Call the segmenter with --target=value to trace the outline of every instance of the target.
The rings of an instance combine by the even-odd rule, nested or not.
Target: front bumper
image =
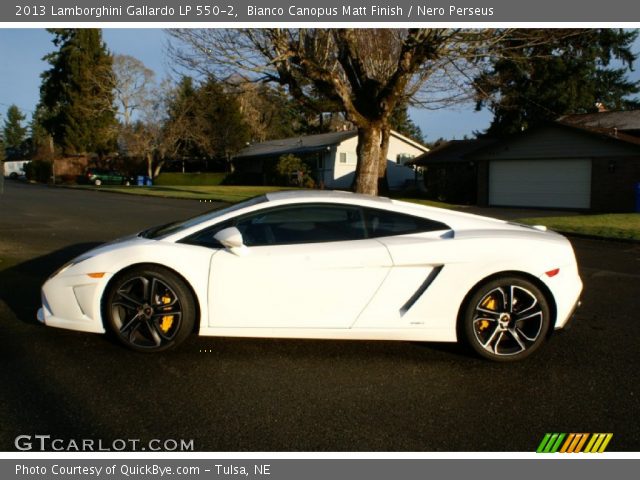
[[[95,333],[104,333],[104,327],[102,321],[100,307],[101,295],[111,275],[106,275],[98,280],[91,280],[85,275],[67,275],[51,277],[43,286],[41,294],[42,306],[37,313],[38,321],[48,326]]]

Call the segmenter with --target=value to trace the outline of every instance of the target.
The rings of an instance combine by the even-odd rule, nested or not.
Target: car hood
[[[98,246],[74,258],[70,263],[78,263],[91,257],[135,245],[149,244],[157,242],[153,240],[140,237],[138,234],[133,234],[113,240]]]

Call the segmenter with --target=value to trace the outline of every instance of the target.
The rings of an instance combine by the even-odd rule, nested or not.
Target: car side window
[[[242,234],[244,244],[249,247],[256,246],[301,244],[357,240],[366,238],[365,222],[361,208],[357,206],[330,204],[304,204],[300,205],[289,206],[266,209],[220,223],[196,233],[181,242],[220,249],[221,245],[212,237],[218,232],[234,225]]]
[[[443,230],[448,230],[451,228],[444,223],[420,217],[385,210],[369,208],[364,208],[367,229],[369,238],[392,236]]]
[[[233,218],[204,229],[189,236],[179,241],[179,243],[184,243],[212,248],[224,248],[213,236],[220,231],[235,225],[237,219]]]
[[[309,204],[271,209],[253,214],[238,220],[236,226],[242,233],[245,245],[251,246],[301,244],[355,240],[364,239],[366,235],[362,211],[358,206]]]

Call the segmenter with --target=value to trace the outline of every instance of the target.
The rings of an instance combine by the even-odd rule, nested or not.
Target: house
[[[431,174],[449,176],[448,185],[463,184],[468,189],[475,188],[475,200],[478,205],[570,209],[604,212],[628,212],[636,209],[636,186],[640,179],[640,137],[635,136],[640,124],[635,122],[638,112],[606,112],[582,116],[574,115],[497,140],[482,139],[448,143],[413,160],[412,163],[423,168],[428,191]],[[443,200],[454,201],[455,193],[446,183],[439,193]],[[460,174],[463,166],[473,174],[465,176]],[[598,121],[598,115],[609,117],[610,122]],[[612,113],[618,114],[614,123]],[[622,123],[622,117],[630,121]]]
[[[254,183],[265,183],[268,171],[282,155],[292,154],[302,159],[310,168],[312,176],[318,185],[333,189],[349,189],[353,181],[357,160],[356,148],[358,139],[356,130],[343,131],[273,140],[250,145],[238,153],[233,160],[235,170],[243,174],[244,178]],[[391,189],[400,189],[410,184],[415,184],[416,173],[412,167],[405,165],[408,161],[428,151],[428,148],[392,130],[390,135],[387,159],[387,175]]]
[[[422,172],[427,193],[431,199],[458,204],[473,204],[477,203],[478,175],[477,162],[468,159],[467,155],[476,151],[480,148],[494,142],[493,140],[475,139],[471,140],[454,140],[442,143],[426,153],[410,161],[419,168]]]

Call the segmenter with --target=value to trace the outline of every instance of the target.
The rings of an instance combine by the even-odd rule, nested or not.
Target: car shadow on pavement
[[[20,321],[31,324],[37,323],[36,314],[41,302],[40,291],[42,285],[50,275],[67,262],[77,256],[101,244],[101,242],[90,242],[71,245],[44,255],[12,265],[0,271],[0,298],[9,308]]]

